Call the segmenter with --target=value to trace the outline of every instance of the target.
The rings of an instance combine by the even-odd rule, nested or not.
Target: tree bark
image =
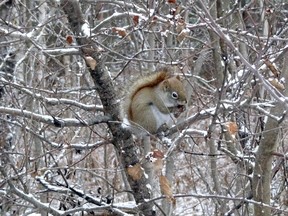
[[[268,118],[263,135],[263,137],[259,145],[258,150],[256,153],[256,158],[254,171],[253,175],[252,186],[252,191],[254,200],[266,204],[270,205],[271,193],[272,164],[273,158],[273,154],[276,150],[278,145],[277,139],[280,131],[280,122],[270,117]],[[264,10],[263,11],[261,16],[261,20],[263,23],[263,36],[269,38],[271,31],[270,27],[272,26],[272,23],[269,23],[269,20]],[[254,216],[271,216],[271,209],[267,207],[258,205],[254,205]],[[271,114],[276,116],[281,114],[285,111],[283,104],[278,102],[271,110]],[[259,1],[261,8],[264,7],[263,2]],[[282,71],[283,75],[287,77],[287,72]],[[287,82],[286,84],[286,90],[287,88]]]
[[[109,129],[113,137],[113,144],[118,152],[122,164],[126,172],[128,167],[132,166],[139,162],[135,149],[131,133],[127,130],[121,127],[121,123],[119,107],[119,102],[117,102],[117,94],[113,86],[112,81],[108,72],[104,70],[102,59],[98,48],[92,40],[87,37],[77,37],[77,42],[82,48],[82,57],[89,56],[96,60],[97,66],[94,68],[89,68],[90,74],[93,80],[103,106],[103,108],[105,115],[110,116],[111,120],[108,124]],[[144,175],[138,180],[133,180],[133,178],[126,173],[135,200],[139,205],[140,212],[144,215],[154,215],[154,211],[152,210],[153,204],[145,202],[145,200],[150,198],[150,194],[149,190],[146,186],[146,179]],[[78,1],[74,0],[62,0],[61,3],[62,8],[67,16],[71,28],[75,35],[81,36],[82,28],[85,23]]]
[[[255,201],[264,203],[270,205],[270,195],[271,191],[270,189],[271,179],[272,161],[273,157],[272,153],[276,150],[277,146],[277,139],[279,131],[280,131],[279,126],[279,122],[269,117],[266,125],[262,140],[259,145],[258,152],[257,150],[256,156],[255,167],[253,175],[252,186],[253,197]],[[261,205],[255,204],[254,207],[254,216],[271,216],[271,209]],[[271,114],[280,113],[283,111],[281,104],[279,104],[271,110]]]

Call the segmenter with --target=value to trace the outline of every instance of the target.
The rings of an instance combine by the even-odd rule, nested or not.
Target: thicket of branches
[[[288,107],[288,100],[286,96],[288,72],[288,3],[284,0],[234,0],[181,1],[177,0],[148,1],[68,0],[2,0],[0,4],[0,205],[0,215],[29,215],[33,214],[72,215],[255,215],[284,215],[288,213],[287,171],[287,128],[286,111]],[[176,125],[159,138],[151,134],[151,140],[144,140],[145,147],[122,125],[121,106],[125,93],[135,78],[158,70],[165,66],[184,79],[189,103],[185,112],[179,117]],[[150,161],[146,156],[150,152]]]

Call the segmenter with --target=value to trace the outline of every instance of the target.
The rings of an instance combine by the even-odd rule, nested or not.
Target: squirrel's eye
[[[172,98],[174,99],[178,99],[178,95],[177,92],[172,92]]]

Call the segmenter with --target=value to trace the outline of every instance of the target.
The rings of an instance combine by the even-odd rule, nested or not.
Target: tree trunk
[[[270,197],[271,189],[270,191],[271,177],[272,161],[273,157],[272,153],[276,150],[277,146],[277,140],[278,134],[280,130],[279,126],[279,122],[269,117],[266,125],[262,140],[259,145],[258,152],[257,150],[256,156],[255,167],[253,175],[252,186],[253,197],[255,201],[259,202],[270,205]],[[271,209],[264,206],[259,205],[255,204],[254,207],[254,216],[271,216]],[[278,104],[271,110],[271,114],[278,114],[284,111],[283,110],[281,104]]]
[[[95,68],[89,68],[93,80],[103,106],[104,114],[111,117],[111,121],[108,125],[113,137],[113,144],[118,152],[122,164],[126,172],[128,167],[133,166],[139,162],[139,160],[135,150],[134,144],[131,133],[127,130],[121,127],[120,113],[119,108],[119,103],[116,103],[117,99],[117,94],[114,88],[110,75],[104,69],[100,53],[94,42],[86,37],[81,37],[77,38],[77,42],[82,48],[82,56],[91,56],[95,60],[97,64]],[[143,174],[140,179],[136,180],[131,177],[127,172],[126,174],[134,197],[137,204],[139,204],[139,209],[142,214],[147,215],[155,215],[154,211],[152,209],[153,205],[151,202],[146,204],[145,200],[150,198],[150,191],[146,186],[147,180]],[[79,6],[79,2],[75,0],[62,0],[61,5],[67,17],[72,30],[75,34],[80,36],[84,24],[86,24]]]

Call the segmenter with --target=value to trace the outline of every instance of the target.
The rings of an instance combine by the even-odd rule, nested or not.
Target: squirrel
[[[185,106],[187,102],[185,91],[183,84],[179,76],[173,76],[165,70],[149,75],[139,79],[133,84],[123,105],[124,112],[130,124],[135,125],[147,131],[152,134],[159,132],[158,130],[162,128],[163,126],[168,127],[172,125],[174,118],[179,116],[179,114],[185,110]]]

